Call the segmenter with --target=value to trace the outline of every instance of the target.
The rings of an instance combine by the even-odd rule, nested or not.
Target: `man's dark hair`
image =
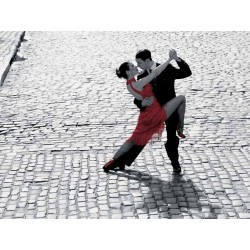
[[[136,59],[140,59],[144,61],[147,59],[151,59],[149,60],[152,61],[151,54],[151,52],[147,49],[142,49],[144,50],[139,50],[136,54]]]

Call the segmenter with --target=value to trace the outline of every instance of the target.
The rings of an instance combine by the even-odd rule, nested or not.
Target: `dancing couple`
[[[174,172],[181,173],[181,168],[178,159],[178,151],[179,139],[176,135],[176,131],[180,138],[186,138],[183,133],[186,102],[186,98],[182,95],[175,97],[174,80],[184,78],[192,74],[188,66],[182,59],[178,57],[176,50],[170,50],[168,60],[161,65],[154,62],[151,57],[151,52],[147,49],[139,51],[136,55],[137,66],[145,71],[140,75],[136,66],[129,62],[124,62],[116,71],[117,76],[126,80],[128,90],[135,98],[134,102],[140,110],[138,121],[135,129],[130,137],[120,148],[114,156],[103,168],[105,172],[118,167],[122,170],[125,169],[125,165],[130,166],[148,142],[156,135],[161,136],[164,128],[164,123],[166,123],[167,135],[168,140],[165,145],[166,150],[172,164]],[[172,60],[176,61],[179,67],[179,70],[170,64]]]

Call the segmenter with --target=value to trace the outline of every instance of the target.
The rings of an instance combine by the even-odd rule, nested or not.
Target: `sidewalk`
[[[14,31],[0,31],[0,86],[2,86],[5,78],[10,68],[11,63],[15,56],[17,52],[17,51],[25,32],[23,31],[18,31],[20,32]]]

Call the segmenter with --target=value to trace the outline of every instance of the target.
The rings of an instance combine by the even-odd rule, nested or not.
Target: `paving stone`
[[[25,217],[25,213],[24,212],[22,213],[16,213],[14,216],[14,218],[24,218]]]
[[[206,216],[202,213],[195,213],[197,214],[193,214],[192,217],[194,219],[204,219],[205,217]]]
[[[133,202],[129,200],[126,200],[122,202],[122,205],[126,206],[130,206],[133,205]]]
[[[10,192],[1,192],[1,194],[0,198],[6,198],[10,196]]]
[[[167,213],[169,212],[160,212],[161,219],[162,218],[170,219],[172,217]]]
[[[232,204],[234,207],[238,207],[241,206],[239,207],[243,206],[243,205],[242,201],[238,200],[234,200],[233,199]]]
[[[38,212],[36,216],[36,218],[45,218],[46,216],[46,212]]]
[[[167,206],[160,206],[159,209],[160,212],[164,212],[169,210],[169,207]]]
[[[213,214],[209,213],[204,213],[204,218],[207,219],[217,219],[217,216]]]
[[[16,209],[16,205],[8,205],[6,209],[8,210],[6,211],[15,211]]]
[[[180,207],[187,207],[188,206],[187,202],[180,202],[178,203]]]
[[[236,213],[234,212],[227,212],[228,216],[233,218],[237,218],[238,217]]]
[[[141,219],[148,219],[150,216],[147,214],[138,214],[138,218]]]
[[[170,208],[169,211],[169,212],[171,216],[174,215],[179,215],[180,214],[180,210],[178,209],[174,209]]]
[[[250,213],[239,213],[238,215],[240,219],[250,219]]]
[[[191,208],[198,208],[199,207],[198,203],[194,202],[188,202],[188,206]]]
[[[114,219],[122,219],[122,215],[120,214],[112,214],[111,218]]]
[[[224,214],[220,215],[217,215],[217,219],[228,219],[228,216]]]

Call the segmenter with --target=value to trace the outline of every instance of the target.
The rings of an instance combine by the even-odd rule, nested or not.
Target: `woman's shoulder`
[[[135,78],[131,78],[133,79],[127,80],[127,84],[131,84],[131,83],[136,81]]]

